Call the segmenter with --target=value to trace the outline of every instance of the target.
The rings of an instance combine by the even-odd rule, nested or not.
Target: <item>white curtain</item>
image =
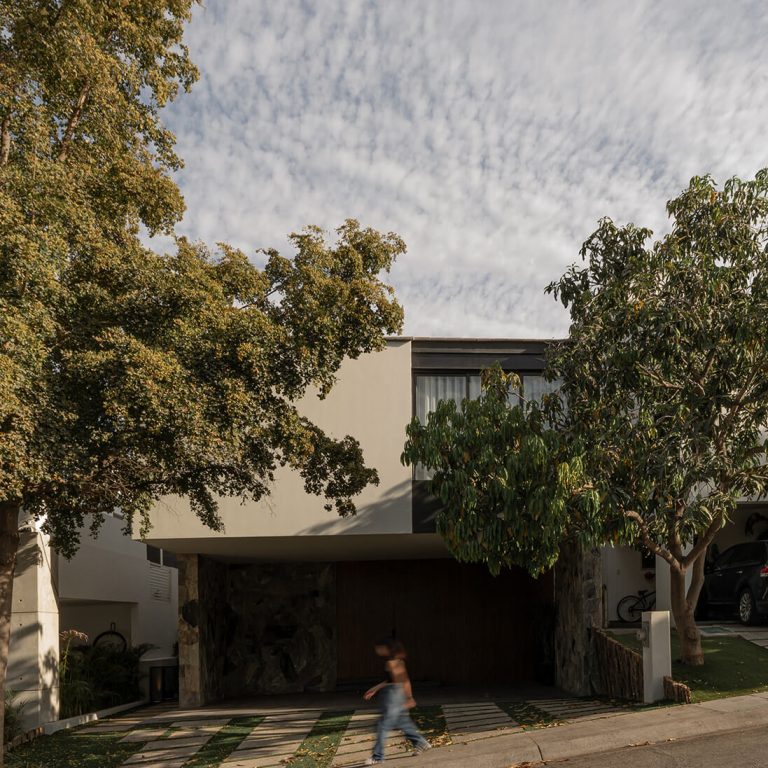
[[[426,424],[428,414],[435,410],[439,401],[444,400],[453,400],[458,406],[467,396],[467,381],[466,376],[446,375],[448,376],[416,376],[416,415],[421,423]]]
[[[544,395],[555,393],[560,389],[561,384],[561,380],[547,381],[543,376],[533,375],[527,375],[523,377],[523,395],[527,401],[535,401],[540,402]]]
[[[453,400],[458,406],[467,396],[467,377],[463,375],[447,375],[443,376],[417,376],[415,392],[416,404],[416,416],[422,424],[426,424],[428,415],[435,410],[439,401],[444,400]],[[414,468],[414,476],[416,480],[430,480],[433,474],[420,464]],[[472,377],[477,379],[477,389],[479,395],[479,377]]]

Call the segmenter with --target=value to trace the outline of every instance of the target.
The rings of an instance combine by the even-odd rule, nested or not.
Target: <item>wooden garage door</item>
[[[423,560],[337,563],[338,678],[341,683],[380,678],[382,663],[373,655],[372,646],[374,640],[394,634],[407,646],[410,672],[414,680],[426,680],[449,684],[494,683],[507,684],[534,680],[541,641],[541,628],[552,600],[552,581],[549,575],[535,581],[522,570],[509,570],[494,578],[483,566],[460,564],[452,560]]]

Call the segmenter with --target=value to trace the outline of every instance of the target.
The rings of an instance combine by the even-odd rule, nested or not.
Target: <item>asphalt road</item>
[[[671,742],[649,746],[640,746],[622,749],[617,751],[546,763],[553,768],[768,768],[768,729],[761,727]]]

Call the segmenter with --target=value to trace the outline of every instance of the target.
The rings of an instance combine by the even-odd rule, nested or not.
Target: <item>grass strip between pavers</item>
[[[262,722],[264,716],[248,716],[233,719],[219,731],[188,762],[184,764],[184,768],[217,768],[225,758],[229,756],[242,741],[250,734],[252,730]]]
[[[119,743],[128,731],[114,732],[93,732],[86,727],[75,730],[61,731],[50,736],[42,736],[29,743],[15,749],[6,755],[6,768],[118,768],[123,762],[143,748],[144,743]]]
[[[353,714],[354,710],[345,710],[343,711],[329,711],[322,714],[300,746],[290,764],[291,768],[328,768],[331,763],[345,731]]]
[[[547,712],[526,701],[514,701],[510,702],[496,702],[497,706],[510,716],[512,719],[525,729],[530,729],[550,727],[562,724],[562,722]]]

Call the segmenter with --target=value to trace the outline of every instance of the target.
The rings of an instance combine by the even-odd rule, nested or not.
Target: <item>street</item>
[[[548,766],[568,768],[625,768],[629,765],[634,768],[768,768],[768,751],[766,747],[766,730],[764,726],[748,729],[648,746],[641,746],[605,753],[549,762]]]

